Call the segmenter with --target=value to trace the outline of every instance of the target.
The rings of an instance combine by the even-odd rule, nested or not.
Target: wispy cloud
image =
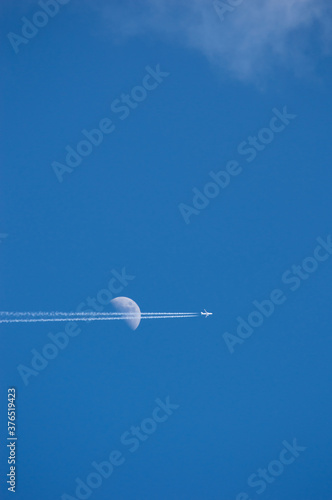
[[[291,67],[299,74],[311,69],[318,54],[328,53],[332,45],[331,32],[331,5],[329,0],[243,0],[234,10],[226,12],[223,21],[217,13],[213,0],[136,0],[116,1],[109,5],[103,0],[94,2],[95,7],[101,8],[108,27],[116,37],[129,37],[146,35],[152,33],[158,36],[200,51],[213,63],[239,79],[257,79],[271,72],[273,68],[281,65]],[[219,3],[227,4],[228,0],[224,0]]]

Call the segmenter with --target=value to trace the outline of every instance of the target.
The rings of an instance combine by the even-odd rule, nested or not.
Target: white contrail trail
[[[49,322],[80,321],[91,322],[89,321],[96,321],[123,320],[136,318],[147,319],[164,319],[187,318],[199,317],[197,313],[189,314],[183,314],[179,313],[173,314],[166,313],[166,314],[161,313],[157,314],[153,313],[143,313],[140,315],[136,314],[120,313],[117,315],[110,314],[101,316],[97,315],[85,316],[87,315],[72,316],[72,315],[65,317],[56,316],[32,317],[25,317],[20,314],[20,317],[2,317],[0,312],[0,323],[12,323]]]
[[[0,311],[0,316],[11,317],[19,318],[25,316],[29,318],[36,317],[56,317],[60,316],[67,317],[76,316],[74,317],[83,316],[89,317],[96,316],[114,316],[133,315],[137,316],[137,313],[128,311],[126,312],[98,312],[94,311],[74,312],[61,312],[57,311],[45,312],[41,311],[35,312],[16,312]],[[197,315],[200,313],[194,312],[140,312],[141,316],[175,316],[182,315],[180,316],[191,315]]]
[[[134,319],[138,318],[143,319],[165,319],[186,318],[197,317],[200,313],[178,312],[147,312],[137,313],[136,311],[110,312],[67,312],[53,311],[49,312],[43,311],[30,312],[32,311],[22,312],[0,311],[0,323],[14,323],[47,322],[76,321],[98,321],[119,320]]]

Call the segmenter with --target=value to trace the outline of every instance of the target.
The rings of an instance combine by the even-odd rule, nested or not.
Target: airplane
[[[202,315],[206,317],[206,318],[214,313],[207,312],[205,308],[203,313],[202,311],[201,314]]]

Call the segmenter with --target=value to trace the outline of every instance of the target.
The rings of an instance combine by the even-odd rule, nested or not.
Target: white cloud
[[[242,0],[229,0],[230,4],[239,4],[232,12],[226,12],[223,22],[218,15],[213,0],[135,0],[115,1],[110,5],[101,0],[99,5],[102,9],[103,16],[112,30],[113,34],[122,37],[131,37],[141,35],[154,34],[197,50],[204,54],[210,61],[240,79],[258,79],[270,72],[272,68],[281,65],[291,66],[296,72],[303,72],[312,66],[313,60],[321,53],[329,51],[331,44],[331,8],[329,0]],[[220,4],[227,4],[228,0],[220,0]]]

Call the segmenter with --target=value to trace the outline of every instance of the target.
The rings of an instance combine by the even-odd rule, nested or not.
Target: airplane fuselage
[[[204,308],[204,312],[201,312],[201,315],[205,316],[206,318],[214,313],[211,313],[207,312]]]

